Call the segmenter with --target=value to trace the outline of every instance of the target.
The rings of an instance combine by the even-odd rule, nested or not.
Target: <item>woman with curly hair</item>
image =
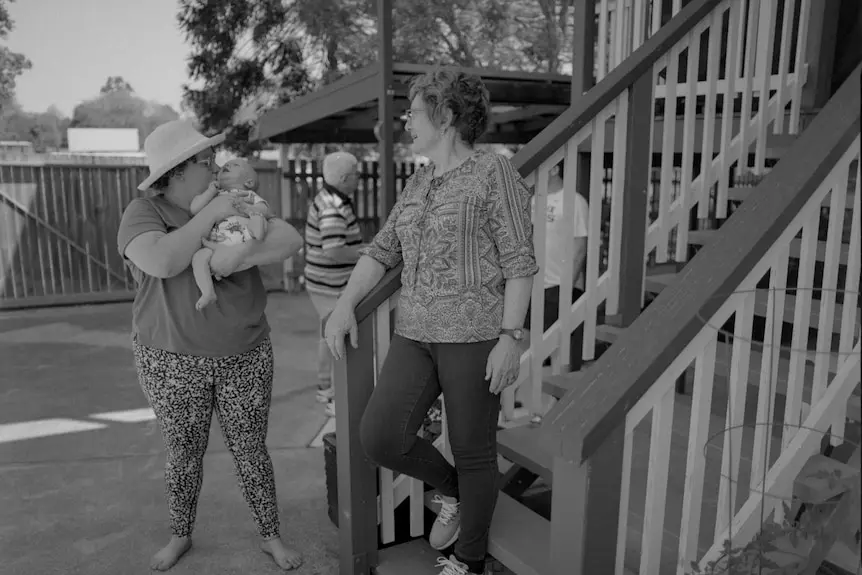
[[[382,229],[363,253],[325,328],[325,339],[336,358],[343,357],[345,335],[349,334],[354,348],[358,343],[354,307],[380,281],[386,270],[403,262],[402,285],[393,340],[360,426],[361,441],[369,457],[377,464],[419,479],[437,489],[441,508],[430,535],[430,544],[440,551],[455,543],[453,556],[440,559],[441,575],[483,574],[490,526],[496,502],[498,470],[496,436],[501,391],[514,382],[518,374],[524,321],[529,302],[533,276],[537,273],[531,222],[531,191],[506,157],[474,148],[489,123],[489,94],[479,77],[448,71],[438,71],[415,78],[411,86],[407,124],[413,151],[432,160],[411,177]],[[455,465],[451,465],[429,441],[416,435],[426,413],[442,391],[447,416],[448,434]]]

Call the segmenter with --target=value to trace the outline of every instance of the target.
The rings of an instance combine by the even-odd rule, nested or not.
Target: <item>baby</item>
[[[272,216],[268,203],[255,193],[258,188],[257,174],[249,163],[242,159],[233,159],[224,164],[217,176],[217,186],[212,186],[192,200],[190,210],[193,215],[197,214],[217,195],[240,191],[252,192],[247,204],[241,203],[245,216],[229,216],[215,224],[211,230],[208,239],[226,246],[232,246],[253,240],[260,240],[265,237],[267,229],[267,219]],[[192,266],[197,285],[201,292],[201,296],[195,306],[198,311],[217,300],[210,268],[210,261],[214,251],[204,246],[193,255]],[[249,265],[243,264],[236,271],[248,269]]]

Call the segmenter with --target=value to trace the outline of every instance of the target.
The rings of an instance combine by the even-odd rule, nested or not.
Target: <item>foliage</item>
[[[4,108],[0,118],[0,139],[32,142],[36,151],[40,152],[59,149],[66,145],[65,136],[69,121],[55,106],[42,113],[32,113],[24,111],[13,98]]]
[[[807,567],[810,551],[818,541],[840,541],[860,553],[860,516],[858,511],[862,502],[862,485],[859,473],[845,477],[839,469],[820,469],[813,472],[809,477],[827,480],[829,491],[844,493],[841,497],[822,502],[806,503],[806,509],[795,522],[794,511],[789,504],[783,503],[784,519],[782,523],[766,522],[752,541],[740,546],[734,546],[726,539],[719,559],[710,562],[703,568],[695,561],[690,564],[690,575],[757,575],[767,572],[774,575],[796,575]]]
[[[14,95],[17,78],[25,71],[29,70],[33,64],[22,54],[10,51],[6,46],[0,45],[0,111],[4,110],[12,101]],[[14,28],[14,23],[9,14],[7,0],[0,0],[0,39],[6,39],[8,35]],[[16,0],[8,0],[9,4]]]
[[[134,92],[133,87],[120,76],[110,76],[100,90],[100,94],[105,94],[115,92]]]
[[[84,102],[75,107],[70,127],[111,128],[138,128],[141,143],[159,124],[176,119],[180,116],[170,106],[148,101],[141,98],[132,91],[131,86],[120,77],[109,77],[100,91],[100,95]]]
[[[192,49],[188,64],[189,77],[198,86],[184,85],[184,99],[205,131],[229,131],[226,146],[241,149],[248,137],[251,124],[246,118],[234,123],[237,112],[243,112],[245,117],[254,116],[253,111],[279,105],[310,90],[312,85],[304,63],[299,37],[283,28],[290,12],[282,0],[181,0],[178,19]]]
[[[192,49],[188,65],[192,83],[184,87],[186,101],[206,131],[228,130],[229,146],[241,150],[251,124],[264,110],[280,105],[377,60],[377,0],[180,0],[179,22]],[[393,0],[393,49],[395,61],[515,70],[562,72],[571,59],[571,30],[572,0],[450,0],[446,2],[428,2],[424,0]]]

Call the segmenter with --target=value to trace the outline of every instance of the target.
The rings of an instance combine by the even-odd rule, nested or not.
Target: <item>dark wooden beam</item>
[[[340,408],[336,411],[336,427],[341,432],[336,432],[337,461],[339,554],[340,560],[339,573],[343,575],[369,575],[377,565],[378,546],[377,501],[377,469],[366,457],[358,435],[361,418],[374,388],[374,336],[373,317],[367,317],[358,324],[359,337],[368,344],[357,349],[347,344],[345,359],[335,362],[335,384],[336,401]]]
[[[381,183],[380,205],[378,211],[380,219],[379,225],[381,230],[389,213],[396,201],[394,154],[394,144],[395,133],[393,120],[395,91],[394,86],[392,48],[392,0],[377,0],[378,34],[378,59],[380,70],[378,77],[378,117],[377,132]]]
[[[348,143],[361,144],[377,144],[378,142],[373,132],[373,125],[365,129],[349,129],[327,125],[326,129],[313,129],[299,128],[270,139],[271,142],[284,144],[291,143],[306,143],[313,144],[317,143],[340,144]],[[514,129],[504,131],[488,132],[479,139],[479,143],[523,144],[539,134],[538,130],[524,131]],[[401,143],[407,143],[401,134],[400,130],[395,130],[397,141]]]
[[[629,103],[626,132],[626,155],[622,215],[622,241],[620,254],[619,301],[618,314],[623,328],[629,325],[641,314],[644,290],[644,239],[646,235],[647,192],[650,182],[651,111],[652,101],[653,77],[651,70],[637,80],[629,91]]]
[[[573,53],[570,101],[574,105],[582,96],[594,86],[594,50],[596,35],[595,12],[595,0],[575,0],[573,17],[574,21],[573,40],[572,45]]]
[[[860,122],[860,71],[859,66],[788,152],[759,185],[758,193],[747,199],[722,226],[717,239],[698,253],[681,272],[679,280],[662,292],[628,329],[623,331],[616,343],[588,369],[574,376],[573,391],[557,404],[546,417],[543,432],[555,454],[572,461],[583,461],[592,457],[624,422],[628,411],[650,388],[682,350],[704,327],[703,318],[710,318],[761,260],[800,212],[859,134]]]
[[[438,69],[455,71],[480,76],[486,82],[492,81],[517,82],[531,81],[538,83],[555,83],[568,84],[570,77],[560,74],[513,71],[479,68],[470,68],[455,66],[439,66],[422,64],[400,63],[393,64],[393,70],[396,75],[420,75]]]
[[[549,115],[558,115],[566,110],[567,106],[549,105],[532,105],[505,112],[501,112],[493,114],[491,120],[491,125],[503,125],[518,121],[531,120],[538,116]]]
[[[378,85],[376,78],[380,67],[374,64],[336,81],[314,92],[266,113],[260,118],[250,137],[250,141],[273,139],[283,133],[344,111],[376,99]]]

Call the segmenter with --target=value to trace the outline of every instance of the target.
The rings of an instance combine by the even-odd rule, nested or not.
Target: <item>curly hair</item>
[[[171,178],[181,176],[190,163],[192,162],[193,158],[190,158],[173,167],[151,184],[151,189],[158,191],[164,191],[169,186]]]
[[[490,95],[482,80],[477,76],[446,70],[436,70],[416,77],[411,81],[409,95],[411,101],[420,94],[426,106],[427,113],[432,123],[439,127],[445,119],[445,109],[451,110],[452,118],[452,126],[464,142],[471,146],[486,132],[489,123],[490,107]]]

